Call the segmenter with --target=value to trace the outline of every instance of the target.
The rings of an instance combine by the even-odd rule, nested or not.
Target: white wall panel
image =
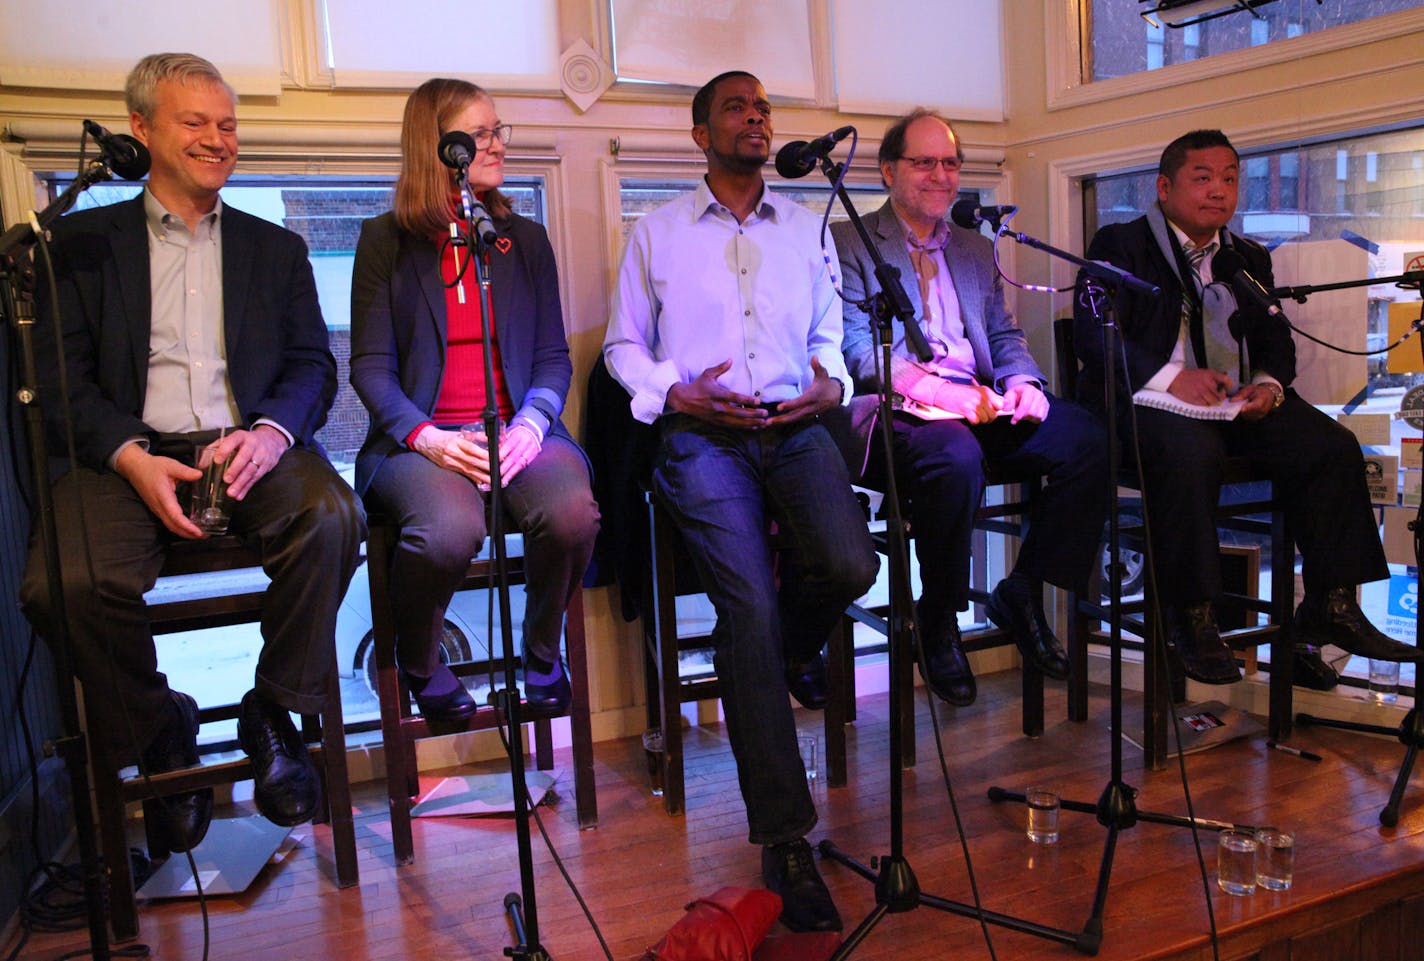
[[[771,96],[810,99],[816,94],[811,51],[811,27],[807,0],[612,0],[616,65],[619,79],[683,84],[696,87],[726,70],[739,69],[755,73]]]
[[[935,107],[955,119],[995,122],[1004,120],[1005,106],[1001,0],[833,0],[835,70],[838,106],[843,112],[899,114],[916,105]]]
[[[492,89],[555,90],[559,89],[560,55],[557,0],[399,0],[324,0],[335,87],[412,87],[433,76],[463,76]]]
[[[274,96],[279,92],[281,70],[278,25],[280,0],[216,3],[187,0],[146,0],[142,3],[97,4],[78,0],[3,0],[0,4],[0,85],[89,90],[121,90],[128,71],[145,54],[167,51],[193,52],[214,62],[239,94]]]

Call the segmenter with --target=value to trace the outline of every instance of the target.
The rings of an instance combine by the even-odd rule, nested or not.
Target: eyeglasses
[[[961,167],[961,161],[957,156],[941,157],[923,156],[919,157],[903,157],[899,158],[909,164],[914,171],[925,173],[932,171],[938,166],[942,167],[946,173],[952,173],[958,171]]]
[[[481,129],[470,132],[478,150],[488,149],[497,137],[501,143],[507,145],[511,141],[513,127],[508,124],[501,124],[492,129]]]

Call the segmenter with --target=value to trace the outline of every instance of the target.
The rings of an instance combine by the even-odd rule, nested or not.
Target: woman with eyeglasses
[[[406,102],[401,133],[401,167],[392,210],[363,223],[353,268],[351,382],[370,414],[370,429],[356,462],[356,487],[369,509],[399,524],[400,534],[391,571],[399,668],[426,720],[453,721],[469,717],[478,706],[440,656],[445,609],[486,534],[485,492],[491,479],[488,450],[462,437],[459,427],[481,420],[486,398],[484,351],[491,350],[500,421],[500,473],[506,517],[524,537],[526,604],[522,633],[527,715],[564,714],[572,691],[559,651],[563,613],[589,562],[600,515],[590,489],[589,463],[560,420],[572,373],[552,249],[543,226],[517,214],[499,190],[511,127],[500,121],[490,94],[471,82],[433,78],[416,89]],[[468,191],[487,208],[498,236],[487,248],[491,271],[492,341],[483,343],[474,245],[466,241],[458,172],[441,163],[440,141],[451,130],[469,134],[476,149],[468,167]]]

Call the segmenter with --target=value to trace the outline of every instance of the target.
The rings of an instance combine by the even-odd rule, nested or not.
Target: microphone
[[[779,176],[785,179],[795,179],[805,176],[815,169],[817,161],[826,157],[840,141],[855,132],[855,128],[849,124],[811,141],[792,141],[783,146],[776,156],[775,168]]]
[[[1249,272],[1245,258],[1238,250],[1230,246],[1222,246],[1212,258],[1211,269],[1214,278],[1229,280],[1237,291],[1244,295],[1271,316],[1284,318],[1284,314],[1278,302]]]
[[[1018,208],[1013,205],[991,206],[980,206],[974,200],[965,199],[954,202],[950,212],[950,218],[956,225],[976,231],[984,221],[989,221],[997,229],[1001,220],[1017,212]]]
[[[463,180],[466,171],[478,150],[472,135],[460,130],[451,130],[442,135],[438,147],[438,155],[443,164],[460,172]],[[475,236],[483,244],[493,244],[497,238],[497,232],[485,207],[480,201],[471,198],[466,206],[467,214]]]
[[[151,165],[151,157],[145,146],[138,139],[126,134],[114,134],[92,120],[84,119],[82,128],[100,148],[104,158],[113,173],[126,180],[140,180],[147,174]]]
[[[438,147],[439,157],[443,164],[450,168],[463,171],[473,160],[477,150],[473,137],[462,130],[452,130],[442,135]]]
[[[485,207],[479,200],[471,198],[469,219],[472,224],[475,237],[482,243],[486,245],[494,244],[497,238],[497,232]]]

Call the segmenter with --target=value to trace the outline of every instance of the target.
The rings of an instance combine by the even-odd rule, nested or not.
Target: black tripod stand
[[[513,929],[515,945],[505,949],[505,955],[518,961],[549,961],[550,956],[540,944],[530,829],[531,807],[527,790],[525,764],[520,736],[521,702],[517,685],[509,593],[507,555],[504,526],[503,489],[500,476],[500,419],[494,376],[490,252],[495,239],[494,227],[483,206],[470,195],[466,161],[459,171],[462,202],[472,263],[476,266],[483,350],[485,405],[482,415],[489,456],[489,535],[493,548],[495,588],[499,606],[505,685],[495,696],[507,722],[506,747],[510,765],[521,888],[520,892],[508,892],[503,903]]]
[[[1296,714],[1295,721],[1302,726],[1312,725],[1395,737],[1407,748],[1387,803],[1378,816],[1379,822],[1386,827],[1396,827],[1399,811],[1420,747],[1424,745],[1424,718],[1418,711],[1418,694],[1420,679],[1416,674],[1415,689],[1415,704],[1397,727],[1330,719],[1303,712]],[[1424,279],[1424,271],[1410,271],[1401,275],[1320,285],[1279,288],[1272,291],[1274,297],[1288,297],[1303,304],[1311,293],[1385,283],[1418,286]],[[1424,503],[1420,504],[1415,519],[1408,525],[1412,532],[1416,574],[1416,587],[1420,584],[1421,551],[1424,547]],[[1424,315],[1414,322],[1412,333],[1424,329]],[[1416,619],[1416,647],[1420,644],[1420,625]],[[1424,340],[1420,350],[1424,353]]]
[[[106,154],[89,164],[77,179],[48,207],[29,223],[18,224],[0,236],[0,323],[8,319],[21,378],[15,394],[24,408],[32,482],[36,499],[35,530],[44,562],[51,609],[59,614],[48,628],[62,731],[51,744],[54,754],[62,759],[68,772],[82,878],[91,954],[95,961],[107,961],[110,957],[103,887],[103,874],[91,808],[86,735],[81,728],[70,656],[70,643],[63,590],[42,405],[44,400],[38,380],[33,340],[35,319],[33,295],[35,276],[28,250],[38,242],[36,227],[43,232],[93,184],[112,178],[110,157]]]

